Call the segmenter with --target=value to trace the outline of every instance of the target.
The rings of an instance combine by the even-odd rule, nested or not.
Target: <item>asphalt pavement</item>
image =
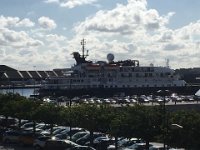
[[[9,144],[5,145],[1,143],[0,144],[0,150],[35,150],[33,149],[35,148],[26,146],[24,147],[20,146],[16,144]]]

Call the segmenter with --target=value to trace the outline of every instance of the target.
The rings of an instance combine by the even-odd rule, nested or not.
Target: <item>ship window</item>
[[[147,83],[147,87],[149,87],[149,85]]]
[[[134,85],[134,87],[137,87],[137,85]]]
[[[115,85],[116,88],[119,86]]]
[[[94,77],[94,75],[90,75],[87,77]]]
[[[155,87],[157,87],[156,83],[154,86]]]
[[[122,72],[121,77],[124,77],[124,74]]]
[[[132,72],[134,72],[134,68],[132,68]]]
[[[132,75],[133,74],[129,73],[129,77],[132,77]]]
[[[125,86],[126,85],[121,86],[124,88]]]
[[[173,85],[176,86],[176,84]]]
[[[112,84],[110,87],[111,88],[113,88]]]

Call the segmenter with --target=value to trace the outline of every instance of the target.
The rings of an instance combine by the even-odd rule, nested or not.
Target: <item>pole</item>
[[[165,96],[164,94],[164,105],[163,109],[164,113],[163,111],[164,115],[163,113],[164,117],[163,115],[164,121],[163,119],[164,123],[164,129],[163,140],[163,144],[164,150],[166,150],[166,109],[165,105],[166,101]]]
[[[72,129],[71,124],[71,108],[72,100],[70,96],[70,103],[69,104],[70,108],[69,106],[70,112],[70,116],[69,120],[70,124],[70,142],[72,137],[71,132],[71,127]],[[70,91],[71,89],[71,78],[70,80]]]
[[[71,124],[71,97],[70,99],[70,119],[69,117],[70,121],[69,119],[70,123],[70,142],[72,137],[71,132],[71,127],[72,129]]]
[[[160,90],[156,92],[161,96],[163,96],[164,100],[163,98],[163,146],[164,150],[166,150],[166,136],[168,135],[166,135],[168,131],[166,130],[168,130],[166,126],[168,123],[166,125],[166,95],[170,94],[169,93],[169,91],[167,90]]]
[[[33,98],[35,102],[35,80],[33,76],[34,82],[34,89],[33,94],[34,98]],[[34,67],[34,71],[37,71],[35,70],[36,66],[32,66]]]

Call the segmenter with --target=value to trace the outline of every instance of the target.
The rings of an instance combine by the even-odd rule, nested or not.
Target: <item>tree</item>
[[[158,108],[154,107],[137,105],[134,107],[129,107],[127,119],[126,121],[128,125],[129,130],[129,134],[126,136],[141,138],[146,141],[146,149],[149,149],[149,144],[150,140],[154,139],[154,137],[161,133],[161,126],[160,112]]]
[[[5,124],[6,128],[8,124],[7,125],[7,120],[9,116],[11,117],[15,117],[15,113],[17,112],[16,109],[16,103],[23,101],[27,100],[26,99],[25,97],[19,95],[19,94],[8,93],[6,94],[1,94],[0,97],[0,113],[5,116],[6,120],[5,119]]]
[[[41,105],[34,111],[32,116],[34,120],[41,121],[42,121],[51,125],[51,135],[53,130],[53,125],[59,122],[60,122],[61,119],[60,114],[61,107],[58,107],[52,104],[43,104]]]
[[[170,117],[169,124],[170,125],[175,123],[180,125],[184,128],[179,128],[175,129],[169,128],[169,141],[172,146],[181,147],[183,147],[189,149],[193,148],[194,149],[199,149],[200,147],[200,142],[199,144],[200,138],[200,113],[196,111],[191,110],[189,111],[183,110],[181,111],[173,112]]]

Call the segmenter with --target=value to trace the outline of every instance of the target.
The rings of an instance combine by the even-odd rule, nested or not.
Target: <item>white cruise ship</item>
[[[148,66],[140,66],[139,61],[130,59],[122,61],[114,61],[114,54],[107,54],[107,61],[100,61],[94,62],[86,60],[88,54],[88,50],[85,54],[85,42],[84,38],[81,42],[82,48],[82,55],[78,52],[74,52],[73,56],[76,62],[76,64],[70,68],[64,70],[63,72],[64,76],[47,78],[42,86],[40,90],[40,95],[43,96],[50,95],[61,96],[65,95],[71,97],[84,95],[99,96],[103,97],[116,95],[122,93],[126,95],[152,94],[159,90],[166,90],[183,94],[189,94],[194,92],[199,89],[189,86],[187,86],[185,80],[180,80],[178,75],[175,74],[174,70],[167,67],[157,67],[152,64]]]

